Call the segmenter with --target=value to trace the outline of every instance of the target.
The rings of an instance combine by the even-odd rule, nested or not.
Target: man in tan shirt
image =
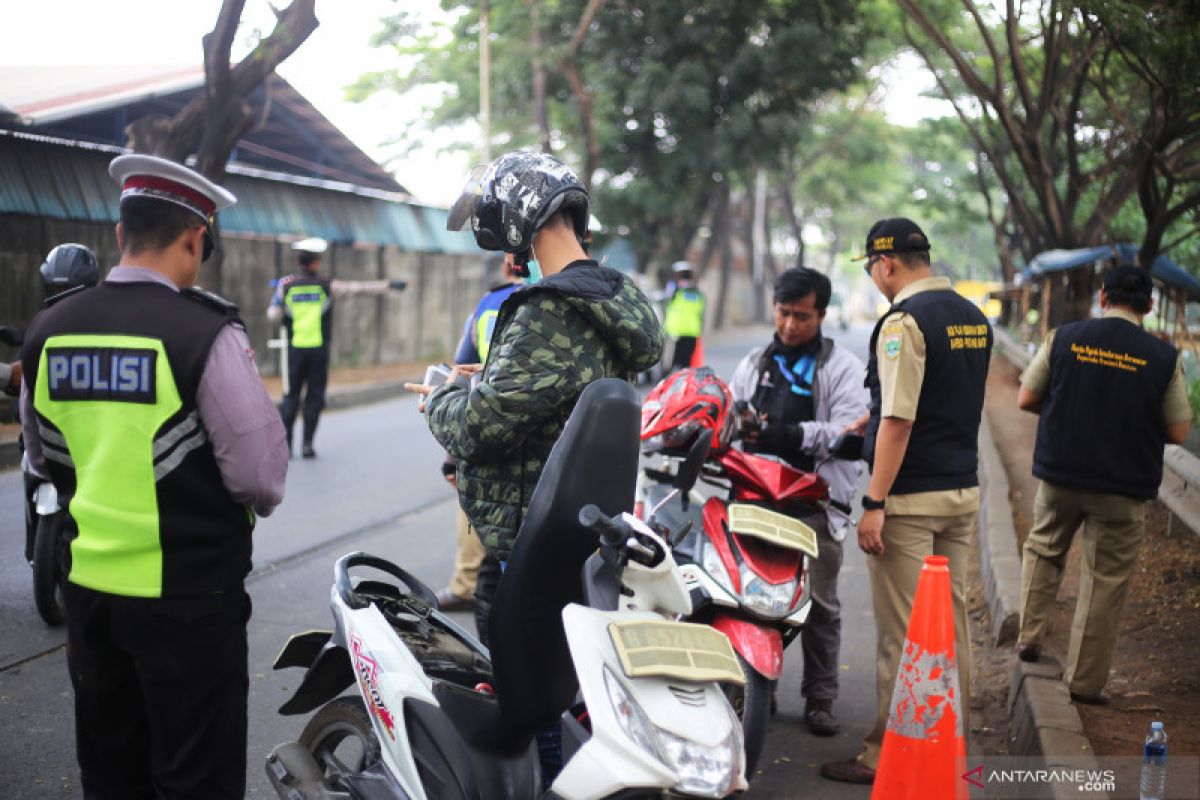
[[[1162,475],[1164,442],[1182,443],[1187,435],[1192,414],[1177,350],[1141,329],[1142,318],[1152,308],[1150,273],[1135,267],[1118,267],[1106,275],[1101,293],[1102,318],[1069,323],[1047,337],[1023,376],[1017,402],[1022,409],[1040,414],[1032,473],[1041,480],[1035,502],[1034,523],[1023,549],[1021,630],[1016,651],[1023,660],[1037,662],[1074,533],[1083,524],[1083,564],[1064,677],[1075,702],[1094,704],[1108,702],[1101,689],[1107,683],[1122,605],[1143,538],[1145,501],[1155,498]]]
[[[928,239],[916,223],[902,217],[878,221],[867,236],[867,273],[892,306],[873,332],[867,384],[871,392],[871,411],[859,424],[865,431],[864,457],[873,468],[858,529],[859,548],[868,555],[877,637],[877,711],[875,724],[864,740],[864,750],[855,758],[821,765],[825,778],[852,783],[873,783],[918,580],[926,555],[948,556],[953,595],[958,675],[957,709],[960,734],[967,729],[970,659],[966,611],[967,558],[979,506],[977,442],[992,335],[986,319],[976,307],[953,291],[948,278],[934,276],[930,264]]]

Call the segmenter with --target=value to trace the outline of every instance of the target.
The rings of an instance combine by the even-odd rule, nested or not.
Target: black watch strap
[[[869,495],[863,494],[861,502],[864,511],[881,510],[885,508],[885,501],[873,499]]]

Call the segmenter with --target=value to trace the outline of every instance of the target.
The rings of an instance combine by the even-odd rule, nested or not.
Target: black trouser
[[[480,642],[489,647],[488,622],[493,603],[503,571],[499,560],[488,551],[483,559],[478,570],[474,598],[474,613],[477,632]]]
[[[282,401],[281,414],[290,448],[295,419],[300,406],[300,394],[303,386],[308,385],[304,400],[303,423],[303,442],[311,446],[321,411],[325,404],[325,395],[329,365],[329,351],[327,347],[314,348],[289,348],[288,358],[289,368],[289,391]]]
[[[228,594],[158,599],[126,597],[97,592],[67,582],[65,591],[69,672],[75,692],[76,740],[84,797],[88,800],[192,799],[243,798],[245,791],[247,743],[247,622],[250,615],[250,597],[241,589]]]
[[[697,337],[687,336],[676,337],[671,367],[672,371],[683,369],[690,367],[697,343]]]

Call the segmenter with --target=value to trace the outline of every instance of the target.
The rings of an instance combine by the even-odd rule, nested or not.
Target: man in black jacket
[[[1075,702],[1102,704],[1123,602],[1143,539],[1145,502],[1156,497],[1161,480],[1164,442],[1183,443],[1190,427],[1191,411],[1177,349],[1141,329],[1142,318],[1152,309],[1152,283],[1148,271],[1124,265],[1107,274],[1100,294],[1104,317],[1070,323],[1048,336],[1023,376],[1017,402],[1022,409],[1040,414],[1032,473],[1041,480],[1035,502],[1034,524],[1024,544],[1021,625],[1017,654],[1025,661],[1038,660],[1050,610],[1055,604],[1068,549],[1081,522],[1084,530],[1080,586],[1064,676]]]

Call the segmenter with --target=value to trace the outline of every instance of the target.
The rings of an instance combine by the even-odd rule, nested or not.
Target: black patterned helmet
[[[567,210],[571,216],[576,235],[582,239],[586,234],[589,217],[589,197],[581,182],[571,169],[551,155],[525,151],[513,151],[500,156],[490,165],[475,167],[461,196],[451,208],[447,224],[449,230],[461,230],[469,220],[477,243],[483,250],[521,253],[530,249],[535,233],[560,210]]]
[[[85,245],[69,243],[59,245],[52,249],[39,269],[47,294],[51,295],[80,286],[91,286],[97,284],[100,278],[100,267],[94,254]]]

